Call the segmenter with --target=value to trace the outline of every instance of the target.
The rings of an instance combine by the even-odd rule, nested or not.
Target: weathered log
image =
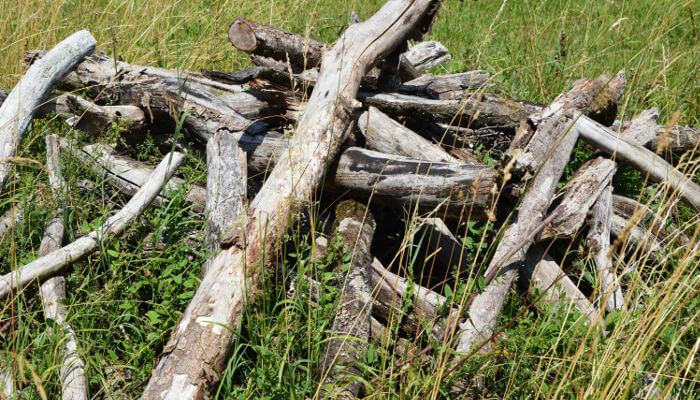
[[[426,97],[433,99],[450,100],[462,100],[468,92],[483,89],[486,85],[491,75],[485,71],[477,70],[461,73],[442,75],[437,75],[427,74],[401,84],[397,89],[401,93]]]
[[[154,171],[145,164],[127,157],[117,155],[113,149],[106,145],[98,144],[87,145],[81,148],[68,139],[60,139],[60,146],[85,164],[104,179],[108,183],[129,196],[133,196],[150,178]],[[195,212],[200,212],[204,210],[206,202],[206,189],[196,185],[191,185],[190,189],[184,197],[185,201],[192,204]],[[165,187],[162,193],[154,199],[154,203],[158,205],[164,201],[166,196],[186,183],[182,178],[172,177]]]
[[[319,66],[324,51],[328,50],[328,45],[298,34],[267,25],[262,25],[248,20],[242,16],[237,16],[231,24],[228,30],[228,38],[232,45],[242,51],[279,60],[286,60],[305,69]]]
[[[645,205],[633,199],[618,195],[613,194],[612,199],[613,212],[617,215],[626,219],[636,221],[636,224],[648,230],[653,235],[664,241],[670,242],[675,240],[682,246],[688,245],[691,241],[689,237],[684,233],[674,224],[668,222],[668,212],[664,213],[655,212]]]
[[[471,219],[487,219],[495,191],[497,173],[493,168],[485,165],[459,164],[423,161],[380,153],[358,148],[349,148],[340,155],[335,172],[329,175],[333,177],[333,185],[354,190],[356,193],[370,196],[374,199],[397,201],[412,207],[446,210],[450,216],[464,215]]]
[[[548,222],[537,237],[537,241],[542,241],[557,238],[571,237],[581,228],[588,212],[597,200],[601,193],[607,189],[617,168],[615,162],[604,156],[597,156],[584,163],[566,184],[563,190],[563,197],[561,203],[549,214],[554,217]]]
[[[612,219],[612,186],[607,182],[592,208],[591,226],[586,237],[586,243],[593,256],[597,278],[600,288],[601,300],[608,312],[615,310],[621,310],[625,308],[624,298],[614,264],[611,259],[610,248],[610,235]]]
[[[638,225],[633,221],[613,213],[611,217],[611,234],[617,238],[615,242],[624,248],[623,242],[637,248],[644,258],[649,257],[656,260],[662,259],[661,258],[664,247],[655,235]]]
[[[358,119],[358,126],[365,137],[367,149],[380,152],[410,157],[426,161],[446,162],[452,164],[458,164],[462,162],[451,156],[444,150],[391,118],[377,109],[370,106],[368,110],[360,115]]]
[[[240,214],[245,208],[247,189],[246,155],[239,147],[236,139],[230,133],[217,133],[207,141],[207,175],[206,208],[207,221],[206,228],[206,236],[207,250],[211,254],[219,250],[219,242],[226,232],[238,218]],[[213,257],[209,257],[202,266],[201,277],[205,276]]]
[[[456,352],[468,353],[483,340],[490,338],[509,289],[518,272],[518,265],[522,263],[530,246],[530,237],[539,227],[551,200],[561,175],[577,140],[577,132],[572,129],[573,121],[564,114],[570,109],[584,109],[588,107],[597,115],[609,118],[621,92],[613,94],[594,105],[590,104],[597,98],[601,89],[601,82],[594,83],[590,80],[578,80],[570,91],[557,97],[550,106],[528,118],[517,137],[518,141],[510,147],[517,151],[526,150],[524,154],[529,156],[537,165],[530,164],[537,172],[517,208],[517,215],[513,222],[507,226],[486,271],[487,287],[475,297],[469,306],[468,317],[460,326],[459,341]],[[499,279],[491,281],[499,273]],[[538,157],[540,153],[546,157]]]
[[[436,279],[438,284],[444,283],[447,276],[454,270],[453,267],[457,266],[458,273],[462,277],[471,275],[473,265],[465,258],[467,252],[463,244],[454,235],[442,220],[438,218],[426,218],[421,221],[422,229],[418,232],[421,238],[414,236],[414,243],[421,240],[426,244],[429,251],[434,260],[429,271],[422,271],[428,274],[428,280],[432,284]]]
[[[334,46],[324,54],[318,80],[288,149],[280,159],[256,197],[249,206],[244,229],[236,229],[222,241],[222,251],[218,254],[180,320],[153,371],[142,398],[183,399],[203,397],[218,374],[222,373],[226,364],[223,360],[231,345],[233,333],[239,329],[245,304],[256,299],[263,277],[263,265],[274,260],[277,246],[294,214],[291,210],[295,203],[307,201],[320,183],[327,163],[335,157],[348,131],[347,126],[362,77],[382,57],[390,54],[398,43],[402,43],[414,35],[419,23],[430,24],[432,20],[425,21],[425,14],[430,9],[435,12],[434,2],[427,0],[389,0],[375,15],[365,22],[351,25]]]
[[[533,288],[547,292],[547,296],[541,300],[544,302],[559,303],[568,302],[587,319],[588,323],[592,325],[596,325],[603,322],[596,310],[588,299],[579,289],[576,285],[562,270],[559,266],[545,251],[542,247],[534,244],[527,253],[525,260],[520,270],[521,275],[520,279]]]
[[[345,253],[350,255],[350,264],[347,273],[342,281],[340,297],[336,315],[332,325],[332,336],[327,343],[319,363],[320,370],[325,384],[343,385],[330,390],[334,396],[358,396],[363,387],[360,370],[357,366],[366,351],[370,336],[370,319],[372,303],[370,299],[371,283],[370,265],[372,258],[370,250],[376,224],[373,217],[364,205],[352,200],[347,200],[336,206],[336,219],[338,234],[342,240],[342,248]],[[321,392],[320,398],[327,397],[328,393]]]
[[[451,56],[448,54],[448,50],[442,43],[435,41],[424,41],[409,47],[409,50],[402,55],[420,72],[424,71],[447,61],[451,60]]]
[[[62,340],[63,360],[61,367],[60,374],[62,389],[62,399],[67,400],[88,399],[87,384],[84,369],[84,363],[79,354],[74,332],[71,326],[66,322],[67,309],[63,302],[66,297],[65,278],[59,275],[49,278],[41,284],[40,289],[45,318],[53,320],[64,332],[66,338]],[[65,193],[66,187],[60,171],[59,158],[59,145],[58,136],[49,134],[46,138],[47,156],[47,168],[51,189],[58,199]],[[39,258],[61,248],[64,234],[63,212],[59,205],[53,217],[47,223],[39,251]]]
[[[551,214],[556,215],[543,229],[538,239],[542,240],[572,236],[582,226],[588,211],[601,193],[610,183],[617,169],[617,163],[605,157],[596,155],[581,166],[563,189],[564,194],[560,203]],[[643,135],[655,125],[657,114],[652,111],[643,113],[626,125],[626,129],[620,135],[633,141],[644,141]]]
[[[96,230],[91,232],[70,244],[43,256],[11,272],[0,277],[0,298],[6,297],[12,289],[22,288],[34,280],[49,277],[78,259],[97,250],[99,243],[119,234],[140,215],[155,198],[183,161],[186,155],[175,152],[165,156],[148,180],[122,209],[114,215],[110,217]]]
[[[618,135],[614,132],[584,115],[575,116],[575,127],[582,139],[593,146],[626,162],[648,175],[650,179],[668,186],[673,193],[677,193],[680,198],[697,210],[700,209],[700,187],[689,178],[651,151]]]
[[[68,123],[73,127],[95,135],[104,133],[116,126],[121,134],[143,132],[147,127],[147,119],[145,114],[139,107],[130,105],[119,105],[101,106],[73,94],[63,94],[53,98],[41,106],[37,111],[37,115],[42,117],[52,112],[68,119]]]
[[[93,55],[84,59],[59,85],[60,89],[71,90],[88,89],[87,94],[98,102],[118,103],[139,106],[146,114],[150,123],[168,124],[172,129],[182,115],[186,116],[183,126],[186,130],[191,130],[201,135],[224,131],[233,133],[247,131],[253,134],[265,131],[268,125],[264,122],[248,120],[234,106],[244,106],[243,112],[248,112],[249,101],[265,96],[259,93],[246,93],[242,86],[226,84],[209,79],[199,73],[169,70],[153,67],[132,65],[103,56]],[[253,116],[269,115],[267,109],[273,101],[263,101],[254,104],[264,104],[265,109],[254,111]],[[269,113],[277,113],[273,108]]]
[[[663,146],[661,146],[663,150],[669,150],[674,153],[683,153],[693,149],[697,152],[697,148],[700,143],[700,129],[686,126],[673,125],[670,129],[664,125],[655,125],[653,129],[642,133],[638,143],[650,149],[655,152],[659,152],[659,146],[663,141]],[[621,121],[617,120],[610,128],[616,132],[626,130],[631,121]],[[645,115],[653,115],[658,119],[658,111],[655,107],[639,114],[638,118]]]
[[[366,106],[373,106],[390,115],[401,115],[416,118],[424,117],[456,125],[475,128],[484,127],[497,127],[502,129],[514,131],[520,120],[539,110],[539,106],[523,101],[506,99],[486,93],[472,93],[464,96],[464,100],[434,100],[421,97],[397,93],[371,93],[363,92],[358,95]]]
[[[8,159],[14,156],[17,148],[37,108],[50,93],[58,82],[84,57],[94,51],[96,43],[88,31],[79,31],[58,44],[45,55],[43,59],[31,66],[0,107],[0,193],[5,183],[11,166]]]

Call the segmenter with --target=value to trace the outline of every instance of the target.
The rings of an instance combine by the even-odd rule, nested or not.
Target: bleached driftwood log
[[[461,126],[476,128],[483,127],[495,127],[513,131],[521,120],[525,119],[529,115],[540,110],[539,106],[524,101],[507,99],[486,93],[473,93],[465,95],[463,100],[436,100],[398,93],[363,93],[358,96],[366,106],[373,106],[392,116],[398,115],[409,116],[413,118],[426,118]]]
[[[45,280],[40,287],[40,291],[43,304],[45,318],[53,320],[62,331],[65,337],[62,341],[63,361],[61,365],[60,374],[63,400],[79,400],[88,398],[87,387],[83,361],[80,357],[74,331],[66,321],[67,307],[62,303],[66,296],[66,282],[64,276],[58,275]],[[59,160],[59,145],[58,136],[49,134],[46,138],[47,156],[47,169],[51,188],[56,198],[56,202],[60,204],[66,189],[64,180],[61,175]],[[40,258],[62,247],[64,232],[63,212],[59,204],[55,209],[55,214],[47,223],[39,251]]]
[[[83,162],[108,183],[129,196],[133,196],[150,178],[154,170],[143,163],[127,157],[117,155],[109,146],[97,143],[80,148],[68,139],[59,139],[61,147]],[[190,189],[184,198],[189,203],[193,205],[196,212],[200,212],[204,209],[206,202],[206,189],[196,185],[191,185]],[[186,183],[182,178],[172,177],[165,187],[161,195],[157,196],[153,201],[157,204],[161,204],[165,197]]]
[[[366,139],[365,144],[368,149],[384,153],[410,157],[426,161],[445,162],[451,164],[458,164],[462,162],[453,157],[443,149],[402,125],[374,107],[370,106],[368,110],[362,113],[358,119],[358,125]]]
[[[420,72],[424,71],[435,66],[451,60],[451,56],[448,54],[448,50],[442,43],[435,41],[424,41],[409,47],[409,50],[402,55]]]
[[[353,200],[345,200],[336,206],[336,219],[338,234],[342,240],[342,250],[350,256],[350,264],[347,272],[340,282],[341,291],[336,313],[331,329],[333,333],[325,347],[319,363],[323,383],[334,386],[328,390],[322,389],[320,397],[357,396],[363,389],[362,379],[357,379],[363,375],[357,365],[366,353],[370,337],[370,319],[372,304],[370,299],[371,283],[370,265],[372,260],[370,249],[376,225],[372,215],[365,206]]]
[[[245,154],[240,148],[236,139],[230,133],[218,133],[213,135],[207,143],[207,171],[206,214],[207,218],[206,231],[206,237],[207,249],[211,254],[219,250],[219,242],[227,231],[239,218],[241,212],[245,209],[247,189],[247,171]],[[202,266],[201,277],[205,276],[212,259],[211,256]]]
[[[232,343],[233,332],[239,329],[244,308],[247,302],[256,300],[263,277],[264,263],[274,261],[277,245],[294,213],[292,209],[295,203],[308,201],[321,180],[327,163],[335,157],[348,131],[347,127],[362,77],[382,57],[391,53],[397,45],[416,35],[416,30],[427,28],[432,22],[433,15],[426,21],[426,13],[430,10],[436,12],[435,2],[427,0],[389,0],[375,15],[365,22],[351,25],[333,47],[324,54],[318,80],[288,149],[280,159],[258,194],[248,207],[244,229],[237,229],[222,241],[222,250],[214,261],[180,320],[153,371],[142,398],[179,399],[202,398],[226,365],[224,358]]]
[[[612,194],[612,205],[614,214],[622,218],[629,220],[643,228],[648,230],[653,235],[664,241],[676,241],[683,246],[690,244],[691,240],[677,225],[668,222],[672,208],[668,208],[666,212],[655,212],[646,205],[641,203],[636,200],[619,195]]]
[[[700,129],[686,126],[673,125],[670,128],[664,125],[655,125],[653,129],[642,133],[641,140],[637,140],[638,143],[650,149],[655,152],[659,152],[659,145],[664,144],[660,147],[664,150],[669,150],[674,153],[683,153],[695,149],[696,153],[700,144]],[[612,125],[611,130],[616,131],[624,131],[628,128],[630,121],[623,122],[618,120]],[[638,118],[648,115],[655,115],[658,119],[658,111],[655,107],[639,114]]]
[[[63,94],[53,98],[41,106],[36,115],[43,116],[53,112],[68,119],[69,124],[73,127],[95,135],[106,133],[110,129],[121,122],[118,134],[131,134],[143,132],[147,127],[147,119],[143,110],[136,106],[130,105],[114,105],[104,106],[96,104],[73,94]]]
[[[44,59],[34,64],[17,84],[0,107],[0,193],[5,183],[11,164],[8,159],[14,156],[17,148],[33,116],[36,109],[50,93],[58,82],[84,57],[94,51],[96,43],[88,31],[79,31],[58,44],[45,55]]]
[[[97,250],[99,243],[119,234],[140,215],[155,198],[183,161],[186,155],[175,152],[165,156],[148,180],[122,209],[114,215],[108,218],[102,226],[70,244],[36,259],[14,271],[0,277],[0,298],[6,297],[12,289],[22,288],[36,279],[43,279],[54,274],[78,259]]]
[[[683,200],[695,209],[700,211],[700,187],[683,173],[649,150],[616,134],[616,133],[592,120],[584,115],[575,116],[575,128],[583,139],[591,145],[628,163],[644,173],[648,174],[650,179],[666,185]]]
[[[520,152],[518,159],[525,158],[524,165],[537,171],[528,189],[517,208],[517,215],[511,224],[507,226],[486,271],[486,279],[488,286],[474,298],[469,307],[467,320],[460,324],[459,341],[456,352],[467,353],[484,340],[490,338],[509,289],[518,272],[518,265],[522,263],[530,246],[531,235],[540,225],[578,136],[572,128],[573,122],[565,113],[570,109],[587,109],[592,114],[613,121],[618,99],[622,91],[614,93],[600,93],[607,87],[602,81],[583,79],[576,82],[570,91],[557,97],[550,106],[528,118],[511,146],[513,152]],[[611,87],[624,86],[624,75],[619,75]],[[492,280],[498,274],[500,279]]]
[[[388,155],[359,148],[349,148],[340,155],[335,172],[331,174],[335,186],[350,189],[365,196],[371,195],[373,199],[397,201],[410,206],[430,210],[438,208],[453,216],[463,215],[470,219],[486,220],[494,197],[497,174],[492,167],[484,165],[421,161],[404,157]]]

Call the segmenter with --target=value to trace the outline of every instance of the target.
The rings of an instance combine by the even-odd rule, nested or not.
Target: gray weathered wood
[[[67,308],[63,303],[66,297],[65,278],[59,274],[46,280],[40,285],[40,290],[44,311],[45,318],[53,320],[62,331],[65,337],[62,341],[63,361],[61,365],[60,374],[63,400],[79,400],[88,398],[88,390],[83,361],[80,356],[73,328],[66,322]],[[61,174],[59,162],[59,145],[58,136],[49,134],[46,138],[47,156],[47,169],[51,188],[56,198],[55,214],[47,223],[39,251],[39,257],[44,256],[62,247],[64,232],[63,212],[60,206],[61,199],[65,194],[66,186]]]
[[[474,128],[483,127],[497,127],[504,129],[514,130],[521,120],[542,108],[538,106],[524,101],[506,99],[486,93],[472,93],[464,96],[464,100],[436,100],[398,93],[360,93],[359,97],[366,106],[373,106],[390,115],[397,115],[410,116],[414,118],[426,118],[455,125],[466,126]]]
[[[462,164],[422,161],[404,157],[389,155],[359,148],[348,148],[340,157],[332,181],[335,186],[349,189],[377,200],[386,200],[397,201],[412,207],[446,210],[451,216],[464,215],[471,219],[486,219],[493,200],[497,174],[493,168],[485,165]]]
[[[402,93],[426,97],[434,99],[451,100],[456,100],[463,99],[468,92],[484,88],[487,84],[490,76],[486,71],[478,70],[454,74],[438,75],[427,74],[406,82],[398,86],[397,90]]]
[[[69,124],[73,127],[95,135],[103,134],[116,125],[120,125],[118,133],[122,134],[143,132],[147,127],[147,117],[141,108],[131,105],[118,105],[102,106],[72,94],[62,94],[43,104],[37,111],[37,115],[42,116],[52,112],[68,119]]]
[[[427,161],[446,162],[452,164],[457,164],[462,162],[451,156],[444,150],[391,118],[374,107],[370,106],[368,110],[360,115],[358,119],[358,125],[366,140],[366,145],[368,149],[389,154],[405,156]]]
[[[80,148],[68,139],[60,139],[61,147],[83,162],[95,172],[104,178],[106,182],[128,195],[133,196],[150,178],[154,170],[146,164],[127,157],[118,155],[111,147],[97,143]],[[196,185],[191,185],[190,189],[183,199],[193,205],[196,212],[204,210],[206,202],[206,189]],[[161,194],[154,199],[155,204],[161,204],[165,197],[186,183],[182,178],[172,177]]]
[[[24,212],[20,204],[21,203],[16,203],[8,209],[0,218],[0,243],[4,238],[6,233],[10,232],[16,224],[17,224],[22,220],[24,216]]]
[[[615,265],[612,261],[610,251],[610,235],[612,220],[612,186],[607,182],[592,208],[591,226],[586,237],[586,243],[593,256],[598,283],[599,281],[601,303],[605,304],[606,311],[621,310],[625,308],[624,298],[619,281],[617,273],[615,271]]]
[[[558,264],[546,253],[542,247],[535,245],[528,251],[520,272],[529,283],[531,287],[547,292],[547,296],[541,300],[545,302],[561,303],[561,306],[565,306],[567,301],[587,319],[589,324],[593,325],[601,323],[602,319],[586,296],[582,293],[575,284],[562,270]]]
[[[11,272],[0,277],[0,298],[6,297],[12,289],[22,288],[34,280],[49,277],[80,258],[97,250],[100,242],[108,239],[119,234],[140,215],[155,198],[183,161],[186,155],[175,152],[167,154],[146,182],[123,208],[114,215],[110,217],[96,230],[91,232],[70,244],[43,256]]]
[[[332,334],[319,361],[319,366],[324,383],[337,386],[330,390],[333,396],[323,390],[319,397],[349,396],[358,396],[363,387],[362,380],[357,378],[363,375],[356,364],[360,363],[369,343],[370,335],[370,319],[372,304],[370,299],[371,285],[370,265],[372,260],[370,250],[376,225],[372,215],[365,206],[353,200],[345,200],[336,206],[336,219],[338,235],[342,240],[342,248],[345,254],[350,255],[350,264],[347,273],[341,282],[341,290],[339,302],[331,330]]]
[[[633,142],[628,140],[587,117],[582,115],[575,118],[575,128],[579,133],[582,139],[599,149],[611,155],[616,159],[622,160],[649,175],[650,179],[665,184],[683,200],[697,210],[700,210],[700,187],[688,177],[651,151]]]
[[[244,210],[247,199],[247,170],[245,153],[241,150],[235,137],[228,133],[217,133],[207,141],[207,175],[206,208],[207,221],[206,228],[206,240],[208,253],[213,253],[219,250],[219,242],[223,236],[234,222],[239,220],[240,213]],[[204,276],[213,258],[209,258],[202,266],[201,276]]]
[[[18,146],[37,108],[41,103],[51,92],[59,81],[84,57],[94,51],[96,43],[88,31],[83,30],[72,35],[58,44],[40,60],[31,66],[0,107],[0,192],[6,181],[11,165],[8,159],[15,155]]]
[[[287,151],[280,159],[263,186],[248,208],[244,228],[236,229],[222,241],[222,250],[214,260],[193,298],[182,316],[152,373],[142,398],[179,399],[202,398],[216,378],[225,368],[225,357],[232,343],[233,333],[238,330],[246,303],[256,299],[263,279],[264,264],[274,261],[277,247],[293,215],[292,205],[308,200],[321,182],[326,165],[334,158],[347,134],[347,125],[356,102],[355,97],[363,75],[382,58],[391,53],[397,45],[414,36],[421,23],[425,23],[425,15],[435,3],[428,0],[390,0],[372,17],[364,22],[351,25],[332,48],[324,53],[318,80]]]
[[[409,47],[409,50],[402,55],[421,72],[426,70],[432,67],[451,60],[451,56],[448,54],[448,50],[442,43],[435,41],[424,41]]]
[[[469,307],[468,318],[460,324],[459,341],[456,352],[468,353],[483,340],[490,338],[496,324],[507,293],[517,275],[518,267],[524,260],[530,245],[530,234],[538,228],[551,201],[558,182],[576,142],[578,136],[575,130],[571,129],[573,122],[565,113],[570,109],[588,109],[596,115],[609,119],[611,113],[614,121],[614,113],[609,109],[616,108],[618,93],[611,94],[602,101],[592,104],[600,93],[602,81],[578,80],[570,91],[557,97],[550,106],[529,117],[527,122],[518,133],[518,141],[511,145],[511,149],[518,152],[520,157],[525,156],[537,172],[517,208],[517,216],[506,228],[486,271],[486,281],[491,283],[474,298]],[[498,273],[499,279],[492,280]],[[624,76],[618,78],[623,80]]]

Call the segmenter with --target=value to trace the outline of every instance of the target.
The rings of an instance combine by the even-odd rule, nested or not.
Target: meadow
[[[365,381],[377,378],[364,397],[374,399],[448,398],[457,384],[470,387],[464,398],[574,398],[579,399],[658,398],[698,399],[698,288],[698,213],[682,204],[670,201],[633,168],[621,167],[614,180],[615,192],[638,199],[683,230],[692,241],[685,247],[673,240],[664,243],[665,256],[654,258],[620,241],[615,261],[623,276],[629,310],[606,314],[607,336],[582,323],[575,311],[564,307],[523,308],[533,298],[513,290],[501,318],[505,328],[491,352],[472,356],[450,375],[452,349],[434,342],[431,363],[415,363],[386,375],[395,363],[392,337],[374,339],[362,368]],[[690,1],[547,1],[445,0],[428,40],[440,40],[450,51],[453,60],[429,71],[438,74],[484,69],[508,96],[547,104],[579,78],[626,71],[628,82],[617,116],[627,120],[646,108],[657,107],[661,124],[673,118],[681,125],[700,126],[700,86],[696,78],[700,66],[699,3]],[[85,362],[91,398],[137,399],[169,334],[199,284],[200,266],[209,255],[194,244],[204,242],[204,218],[187,207],[180,190],[161,207],[150,207],[138,223],[117,239],[101,243],[100,251],[66,269],[69,315]],[[25,50],[47,49],[77,30],[88,29],[97,40],[99,50],[130,63],[182,70],[214,69],[231,72],[250,66],[247,55],[232,48],[225,35],[231,21],[238,15],[332,43],[347,25],[353,10],[364,20],[384,3],[378,0],[304,0],[194,1],[161,0],[1,1],[0,8],[0,88],[12,88],[25,71],[22,61]],[[332,322],[335,296],[333,290],[314,308],[303,291],[288,299],[282,286],[270,280],[262,299],[247,311],[246,322],[215,394],[220,399],[312,399],[320,388],[316,368]],[[44,318],[36,284],[3,299],[0,317],[1,369],[11,376],[24,399],[58,398],[61,337]],[[26,216],[0,239],[0,267],[3,274],[36,258],[44,227],[55,201],[48,186],[43,136],[52,133],[81,140],[88,139],[57,119],[34,121],[20,148],[20,162],[0,198],[0,213],[19,202]],[[114,191],[77,161],[64,154],[62,168],[71,193],[64,203],[67,242],[93,229],[129,198]],[[475,268],[484,269],[497,236],[491,224],[465,224],[458,233]],[[307,260],[312,240],[294,225],[287,234],[284,265],[301,273],[323,267]],[[561,245],[562,267],[589,286],[595,285],[590,261],[573,263],[566,260],[584,258],[580,236]],[[190,183],[206,181],[206,155],[193,151],[180,173]],[[403,246],[394,257],[393,271],[411,271],[417,262],[412,246]],[[674,159],[687,176],[699,181],[697,153]],[[123,151],[152,162],[160,157],[152,142]],[[594,150],[580,143],[567,171],[569,176]],[[454,297],[468,289],[468,283],[458,280],[442,294]],[[106,132],[100,141],[125,147],[114,132]],[[417,216],[406,211],[401,224],[410,232]],[[90,192],[79,189],[84,178],[98,182]],[[429,343],[424,337],[412,339],[419,350]],[[151,246],[145,238],[163,241],[163,247]],[[331,257],[344,258],[337,250]]]

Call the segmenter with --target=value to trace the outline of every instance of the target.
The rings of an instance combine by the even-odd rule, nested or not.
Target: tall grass
[[[662,398],[697,398],[698,304],[698,214],[671,201],[667,188],[650,185],[640,173],[623,166],[615,179],[616,191],[638,198],[656,211],[657,218],[669,217],[691,240],[682,246],[677,234],[664,239],[662,255],[654,257],[636,249],[623,237],[616,245],[614,260],[624,282],[629,311],[606,314],[606,334],[584,324],[574,310],[544,304],[522,311],[535,297],[515,292],[510,295],[501,318],[506,327],[490,352],[473,356],[448,377],[455,358],[446,343],[434,343],[422,335],[408,338],[414,353],[430,344],[434,347],[430,361],[415,361],[394,372],[398,320],[389,321],[390,334],[372,341],[363,370],[363,379],[377,379],[367,397],[378,399],[440,398],[466,385],[473,397],[536,398],[628,398],[659,393]],[[698,126],[700,95],[697,79],[699,6],[691,1],[463,1],[446,1],[429,38],[441,41],[450,49],[454,61],[434,69],[435,74],[485,68],[505,92],[518,98],[547,103],[578,79],[627,70],[628,84],[619,116],[624,119],[652,106],[660,109],[662,123],[677,112],[678,123]],[[199,264],[207,257],[192,241],[202,241],[203,220],[190,214],[178,192],[162,208],[152,208],[123,237],[103,244],[101,252],[67,269],[69,315],[87,365],[91,395],[96,398],[137,398],[171,329],[198,285]],[[78,29],[89,29],[98,41],[98,49],[129,62],[167,68],[236,70],[248,66],[246,56],[233,50],[225,35],[229,24],[238,14],[330,42],[339,36],[354,10],[364,20],[383,4],[378,0],[320,1],[136,1],[130,0],[54,1],[0,2],[0,87],[12,88],[23,72],[21,62],[24,50],[50,47]],[[303,282],[294,296],[288,298],[278,281],[270,280],[261,301],[247,311],[246,322],[217,392],[220,398],[310,398],[320,389],[316,367],[332,322],[336,290],[329,284],[321,301],[313,305]],[[43,389],[49,398],[58,397],[61,333],[48,333],[36,287],[28,287],[3,302],[0,336],[6,368],[25,398],[40,398]],[[45,172],[32,163],[18,166],[6,192],[0,196],[0,210],[22,201],[26,218],[0,240],[0,261],[3,273],[34,259],[52,201]],[[68,241],[89,231],[125,200],[82,166],[66,156],[62,166],[72,192],[65,207]],[[406,211],[400,228],[392,219],[401,213],[376,207],[380,224],[394,226],[378,234],[382,240],[404,238],[403,242],[379,249],[387,267],[419,281],[434,261],[422,251],[425,243],[405,239],[416,230],[421,215]],[[322,199],[307,220],[290,229],[280,263],[300,274],[328,278],[327,268],[345,256],[336,250],[323,263],[309,260],[314,243],[308,227],[315,229],[334,199]],[[462,257],[483,271],[498,233],[489,225],[464,223],[454,232],[466,243]],[[552,245],[564,269],[583,286],[595,287],[591,264],[579,239]],[[21,156],[44,163],[43,135],[80,136],[58,121],[35,122],[22,145]],[[189,182],[202,181],[205,167],[201,155],[194,153],[182,171]],[[675,159],[678,167],[693,179],[698,179],[697,154]],[[442,293],[459,301],[475,284],[459,279]],[[151,143],[123,151],[156,156]],[[79,190],[82,179],[98,182],[92,191]],[[581,144],[576,159],[580,162],[591,150]],[[149,246],[160,238],[164,248]]]

